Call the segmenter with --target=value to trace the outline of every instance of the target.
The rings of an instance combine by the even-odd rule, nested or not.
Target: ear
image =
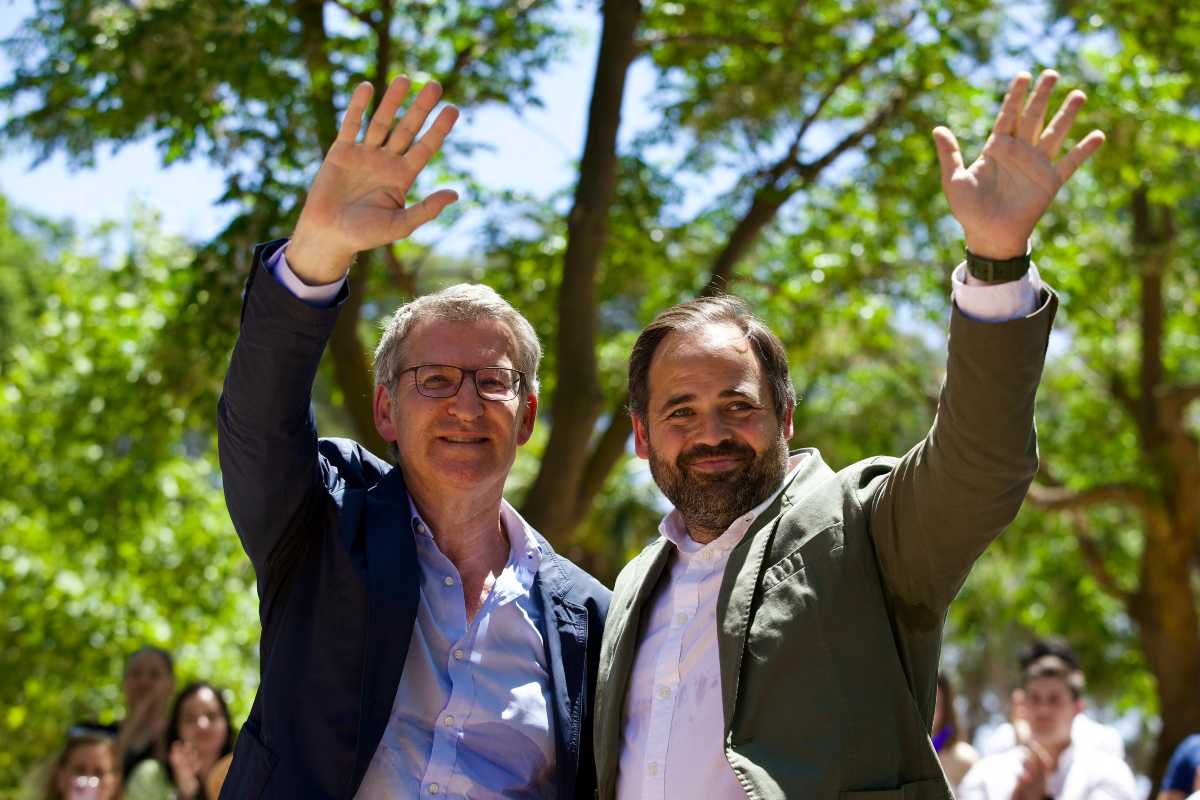
[[[373,405],[374,423],[378,432],[385,442],[395,442],[398,438],[392,418],[392,404],[390,394],[385,386],[376,386]]]
[[[635,414],[631,414],[631,418],[635,439],[635,452],[640,458],[648,460],[650,455],[650,445],[648,427],[642,418]]]
[[[523,402],[523,413],[518,431],[517,442],[518,446],[524,445],[528,441],[531,436],[535,426],[538,403],[537,395],[530,393]]]
[[[792,438],[794,433],[793,421],[794,423],[794,403],[788,406],[782,420],[782,426],[785,440],[789,442]]]

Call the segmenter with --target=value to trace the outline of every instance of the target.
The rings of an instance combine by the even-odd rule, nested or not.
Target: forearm
[[[247,285],[239,337],[235,344],[218,409],[218,443],[225,492],[232,519],[256,568],[263,565],[311,488],[318,483],[316,431],[310,412],[311,389],[321,355],[336,318],[336,307],[313,308],[294,297],[264,271],[262,259],[274,251],[266,245],[255,253],[255,266]]]
[[[1043,365],[1050,327],[1057,307],[1057,296],[1045,291],[1039,309],[1028,317],[997,323],[972,321],[956,309],[952,312],[947,370],[933,427],[924,440],[908,453],[869,498],[872,533],[890,589],[907,601],[938,610],[948,605],[978,555],[1014,519],[1038,466],[1033,418],[1034,400]]]

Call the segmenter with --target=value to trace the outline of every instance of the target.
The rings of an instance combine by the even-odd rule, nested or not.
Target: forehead
[[[67,764],[72,765],[94,764],[100,762],[107,764],[113,763],[111,750],[108,746],[98,743],[89,743],[73,747],[67,757]]]
[[[1027,681],[1025,689],[1028,694],[1041,696],[1062,695],[1071,695],[1071,690],[1066,680],[1058,677],[1045,676],[1033,678]]]
[[[404,344],[405,366],[432,363],[447,364],[472,368],[491,365],[510,366],[515,363],[517,352],[516,338],[505,323],[492,319],[469,321],[429,319],[417,322],[406,336]]]
[[[762,388],[763,371],[753,345],[740,328],[733,323],[705,323],[696,327],[674,331],[666,336],[656,349],[649,370],[650,402],[683,392],[725,391],[729,388],[752,394]]]
[[[166,672],[167,668],[164,660],[160,654],[154,651],[146,650],[133,655],[129,660],[127,667],[127,673],[133,673]]]
[[[187,697],[183,702],[181,706],[181,710],[194,710],[219,709],[219,704],[216,696],[212,689],[207,687],[203,687]]]

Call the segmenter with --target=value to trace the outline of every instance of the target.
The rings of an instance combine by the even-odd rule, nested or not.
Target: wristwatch
[[[998,284],[1017,280],[1027,273],[1031,264],[1031,256],[1029,252],[1021,256],[1005,260],[993,260],[980,257],[966,250],[966,265],[971,276],[988,284]]]

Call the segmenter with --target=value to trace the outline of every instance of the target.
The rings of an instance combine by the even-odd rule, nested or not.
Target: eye
[[[693,412],[690,408],[682,407],[684,408],[678,408],[672,411],[668,414],[668,418],[680,418],[692,416]]]

